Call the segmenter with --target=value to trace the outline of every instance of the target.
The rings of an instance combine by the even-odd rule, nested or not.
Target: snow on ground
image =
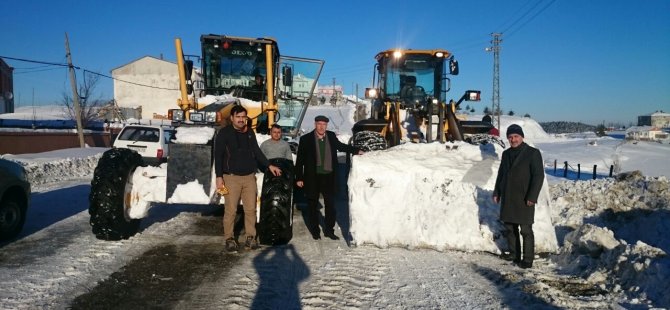
[[[476,146],[461,142],[443,144],[437,143],[427,144],[406,144],[383,151],[377,151],[354,158],[348,182],[351,220],[351,231],[354,241],[359,244],[370,243],[380,246],[396,245],[415,247],[428,247],[440,250],[451,249],[499,253],[506,248],[503,237],[503,227],[498,220],[498,206],[490,201],[503,149],[497,145]],[[557,242],[551,221],[548,187],[545,181],[536,209],[535,226],[536,252],[554,252],[557,248]]]
[[[494,146],[473,146],[455,142],[449,150],[442,144],[411,144],[354,157],[349,182],[349,218],[337,219],[343,234],[348,226],[354,244],[401,245],[401,248],[348,247],[346,242],[312,241],[300,220],[293,241],[297,255],[307,267],[297,290],[298,304],[306,307],[403,308],[453,308],[458,307],[491,308],[524,307],[601,308],[670,307],[670,292],[667,285],[670,273],[668,232],[670,221],[667,156],[670,146],[644,142],[634,144],[608,138],[558,138],[546,135],[532,119],[503,117],[503,127],[515,122],[523,126],[528,142],[541,149],[547,167],[546,204],[539,205],[547,212],[536,212],[536,238],[543,236],[538,245],[553,253],[546,258],[538,258],[532,270],[522,271],[484,252],[496,253],[505,244],[500,240],[496,206],[490,202],[490,192],[502,149]],[[152,211],[142,232],[129,240],[109,243],[95,240],[87,224],[87,184],[102,149],[71,149],[39,154],[3,155],[24,165],[36,184],[26,226],[20,240],[4,245],[0,261],[1,308],[31,308],[67,306],[72,297],[82,293],[160,240],[179,239],[184,230],[200,218],[198,213],[185,212],[178,206]],[[641,170],[643,174],[629,173],[617,179],[603,177],[603,171],[596,180],[562,178],[562,174],[552,175],[554,159],[583,165],[616,165],[619,171]],[[242,263],[224,283],[244,279],[242,288],[254,292],[262,272],[254,267],[255,260]],[[351,109],[320,107],[309,113],[328,115],[332,125],[353,122],[339,115],[350,115]],[[239,297],[230,296],[235,304],[248,307]],[[438,249],[445,252],[428,251],[422,247]],[[227,289],[225,296],[235,293]]]

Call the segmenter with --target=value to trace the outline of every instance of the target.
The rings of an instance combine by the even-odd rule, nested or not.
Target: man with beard
[[[280,168],[270,164],[260,149],[254,132],[248,126],[247,110],[239,104],[231,109],[231,125],[222,128],[216,136],[215,147],[215,160],[216,188],[224,192],[225,203],[223,223],[224,229],[225,249],[230,252],[238,250],[238,244],[234,237],[234,221],[240,199],[242,200],[244,212],[245,246],[248,250],[258,248],[255,225],[256,219],[257,184],[255,175],[259,167],[267,167],[276,177],[282,173]]]

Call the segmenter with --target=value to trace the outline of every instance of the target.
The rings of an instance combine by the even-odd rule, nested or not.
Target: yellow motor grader
[[[194,71],[194,62],[184,56],[180,39],[175,39],[181,98],[177,101],[179,108],[168,110],[168,116],[176,130],[176,143],[169,145],[170,151],[165,172],[157,173],[144,169],[146,165],[137,150],[123,149],[112,149],[104,153],[97,165],[91,185],[89,214],[93,233],[100,239],[111,240],[127,239],[138,231],[140,221],[152,203],[218,203],[214,179],[214,141],[219,129],[227,124],[231,108],[236,105],[244,105],[248,112],[250,126],[258,132],[265,132],[275,123],[281,124],[286,136],[295,138],[314,90],[324,62],[320,60],[280,55],[277,42],[271,38],[249,38],[209,34],[200,37],[202,53],[199,57],[200,69]],[[260,202],[260,215],[257,225],[259,241],[263,244],[286,244],[292,237],[292,216],[293,212],[292,191],[292,161],[272,161],[284,171],[281,177],[272,177],[267,172],[264,178]],[[197,138],[179,141],[186,129]],[[197,184],[198,190],[189,189],[186,195],[181,195],[188,184]],[[164,193],[147,192],[146,188],[165,188]],[[189,201],[179,201],[182,196],[191,196]],[[199,200],[195,198],[199,192],[204,198]],[[158,183],[151,186],[142,186],[150,182]]]
[[[370,118],[355,123],[352,129],[353,144],[367,150],[382,149],[408,141],[416,142],[455,141],[463,140],[474,143],[498,140],[487,134],[493,126],[489,123],[478,121],[465,121],[457,118],[456,113],[462,101],[480,101],[480,91],[469,90],[457,101],[446,99],[446,93],[451,89],[451,80],[446,75],[457,75],[459,71],[458,63],[449,51],[441,49],[429,50],[393,49],[377,53],[372,88],[366,88],[365,97],[372,100]]]

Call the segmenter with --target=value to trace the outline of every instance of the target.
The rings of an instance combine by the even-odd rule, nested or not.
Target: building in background
[[[114,99],[118,107],[123,111],[127,118],[131,117],[145,119],[165,119],[169,109],[177,108],[177,101],[180,96],[179,87],[179,77],[176,63],[149,56],[144,56],[129,63],[116,68],[111,71],[114,79]],[[200,80],[196,71],[192,75],[194,82]],[[135,113],[128,113],[130,108]]]
[[[343,87],[340,85],[325,85],[321,86],[318,86],[315,92],[315,97],[320,99],[323,101],[322,103],[328,102],[333,105],[337,104],[337,103],[343,96]]]
[[[5,113],[14,113],[14,106],[13,83],[13,68],[11,67],[0,58],[0,114]]]
[[[638,116],[638,126],[649,126],[659,128],[670,128],[670,113],[666,113],[662,111],[657,111],[647,115]]]
[[[626,131],[626,139],[638,140],[647,141],[667,141],[669,138],[669,134],[657,127],[647,126],[635,126],[629,127]]]

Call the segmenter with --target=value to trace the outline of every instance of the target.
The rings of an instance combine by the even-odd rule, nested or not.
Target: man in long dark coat
[[[502,255],[503,259],[513,261],[523,268],[531,268],[534,257],[534,236],[532,228],[534,221],[535,207],[544,179],[543,161],[539,150],[524,143],[524,134],[522,128],[518,125],[514,124],[508,127],[506,135],[511,147],[503,152],[493,194],[494,203],[501,203],[500,218],[505,224],[506,235],[510,252]],[[521,242],[519,234],[519,227],[523,241],[523,260],[521,260]]]
[[[334,203],[334,195],[336,191],[337,169],[338,162],[337,157],[337,151],[362,154],[358,149],[343,143],[338,140],[334,132],[326,130],[329,119],[324,116],[320,115],[315,118],[315,129],[300,138],[295,167],[295,173],[296,185],[304,189],[308,201],[307,220],[308,229],[315,240],[320,239],[318,202],[319,194],[323,195],[325,212],[324,236],[334,240],[340,239],[334,233],[334,229],[336,218]]]

